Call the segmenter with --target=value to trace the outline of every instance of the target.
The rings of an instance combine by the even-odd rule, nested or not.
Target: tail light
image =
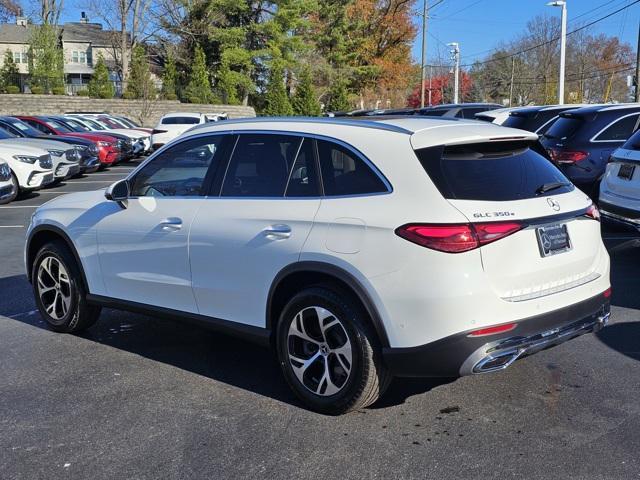
[[[152,134],[158,134],[165,133],[168,131],[164,130],[154,129],[152,130]]]
[[[595,204],[591,204],[588,208],[585,214],[585,216],[586,216],[593,219],[597,221],[600,221],[600,213],[598,209]]]
[[[606,298],[610,298],[612,293],[612,290],[610,286],[608,289],[603,292],[603,296]]]
[[[589,153],[584,151],[575,151],[565,150],[547,149],[548,152],[552,160],[560,164],[574,164],[581,161],[585,160],[589,155]]]
[[[448,253],[459,253],[469,251],[503,238],[525,228],[525,224],[518,222],[492,222],[490,223],[437,225],[423,224],[408,224],[395,229],[397,235],[411,242],[431,249]]]

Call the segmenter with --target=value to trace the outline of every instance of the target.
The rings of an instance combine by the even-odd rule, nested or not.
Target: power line
[[[446,16],[441,18],[440,20],[444,20],[448,18],[450,18],[480,3],[485,0],[477,0],[477,1],[465,7],[450,14]]]
[[[516,52],[496,58],[495,58],[473,63],[460,65],[462,67],[470,67],[476,65],[480,65],[499,61],[511,58],[518,55],[534,50],[541,47],[558,41],[561,37],[555,37],[555,38],[537,45],[532,46],[520,51]],[[618,13],[627,9],[636,4],[640,3],[640,0],[634,0],[634,1],[606,15],[573,30],[567,33],[567,36],[571,35],[587,28]]]

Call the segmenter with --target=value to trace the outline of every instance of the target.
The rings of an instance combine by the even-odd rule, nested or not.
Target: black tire
[[[19,184],[17,179],[14,173],[12,171],[11,178],[11,182],[13,186],[13,191],[11,195],[3,200],[0,201],[0,204],[7,204],[15,200],[17,197],[19,193]]]
[[[44,245],[37,253],[32,269],[32,285],[37,308],[49,327],[56,332],[65,333],[75,333],[80,332],[92,326],[98,319],[101,311],[100,307],[88,304],[86,300],[86,293],[80,271],[80,267],[66,245],[58,240]],[[58,281],[58,293],[53,289],[53,295],[68,295],[69,301],[65,312],[60,301],[56,302],[60,307],[59,311],[54,305],[53,314],[47,310],[52,306],[43,304],[43,296],[40,291],[49,286],[46,282],[50,279],[56,280],[45,272],[42,273],[42,283],[39,276],[40,268],[44,261],[49,261],[49,265],[59,262],[67,272],[68,282]],[[51,296],[51,291],[43,295],[45,300]],[[56,303],[54,299],[52,303]]]
[[[378,339],[370,325],[367,316],[349,294],[329,285],[319,285],[304,289],[291,298],[280,314],[276,335],[276,346],[279,363],[290,387],[306,406],[315,411],[326,414],[337,415],[364,408],[374,403],[384,392],[390,382],[391,377],[383,363]],[[296,320],[298,313],[311,311],[310,321],[315,322],[313,307],[320,307],[333,315],[319,323],[332,324],[332,318],[337,319],[344,329],[340,329],[339,334],[346,334],[350,343],[352,359],[350,371],[336,394],[322,395],[329,388],[329,384],[323,382],[324,374],[317,373],[307,376],[314,388],[317,384],[320,394],[315,392],[297,377],[289,357],[290,351],[297,348],[294,344],[300,342],[299,337],[290,337],[289,332],[293,322],[303,321],[303,316]],[[335,386],[339,386],[338,377],[332,378],[328,371],[336,372],[335,368],[338,364],[334,358],[333,362],[334,368],[327,369],[327,375]],[[323,338],[325,344],[329,345],[328,332],[339,327],[334,325],[315,338]],[[319,358],[320,368],[329,366],[332,353],[325,353],[326,359]],[[312,348],[309,357],[321,352],[319,347],[314,353]],[[342,374],[347,372],[339,367]],[[311,370],[312,363],[306,370]],[[304,331],[310,330],[307,325]],[[307,342],[310,347],[312,343]]]

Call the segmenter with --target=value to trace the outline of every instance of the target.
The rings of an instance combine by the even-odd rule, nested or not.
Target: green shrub
[[[44,88],[40,86],[34,86],[32,87],[31,88],[31,93],[39,95],[44,94]]]
[[[20,89],[18,86],[12,85],[8,85],[5,90],[6,90],[6,93],[11,94],[16,94],[20,93]]]
[[[133,91],[128,89],[123,93],[122,98],[128,100],[133,100],[137,98],[137,94]]]
[[[162,97],[166,100],[174,100],[172,101],[178,100],[178,98],[177,94],[173,93],[165,93]]]
[[[89,92],[87,89],[84,89],[77,91],[77,93],[78,96],[87,97],[89,96]]]
[[[53,95],[66,95],[66,89],[63,87],[53,87],[52,90]]]

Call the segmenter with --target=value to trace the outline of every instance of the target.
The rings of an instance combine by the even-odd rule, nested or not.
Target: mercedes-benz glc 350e
[[[539,149],[536,134],[468,120],[382,117],[376,120],[306,119],[254,119],[205,124],[189,131],[155,153],[127,177],[103,191],[76,193],[56,198],[35,211],[28,233],[25,254],[26,266],[40,313],[53,330],[74,333],[94,324],[103,306],[189,320],[274,347],[287,383],[309,408],[338,414],[373,403],[395,376],[454,376],[492,372],[506,368],[517,359],[606,325],[609,317],[609,258],[601,240],[598,210],[584,193],[576,189]]]

